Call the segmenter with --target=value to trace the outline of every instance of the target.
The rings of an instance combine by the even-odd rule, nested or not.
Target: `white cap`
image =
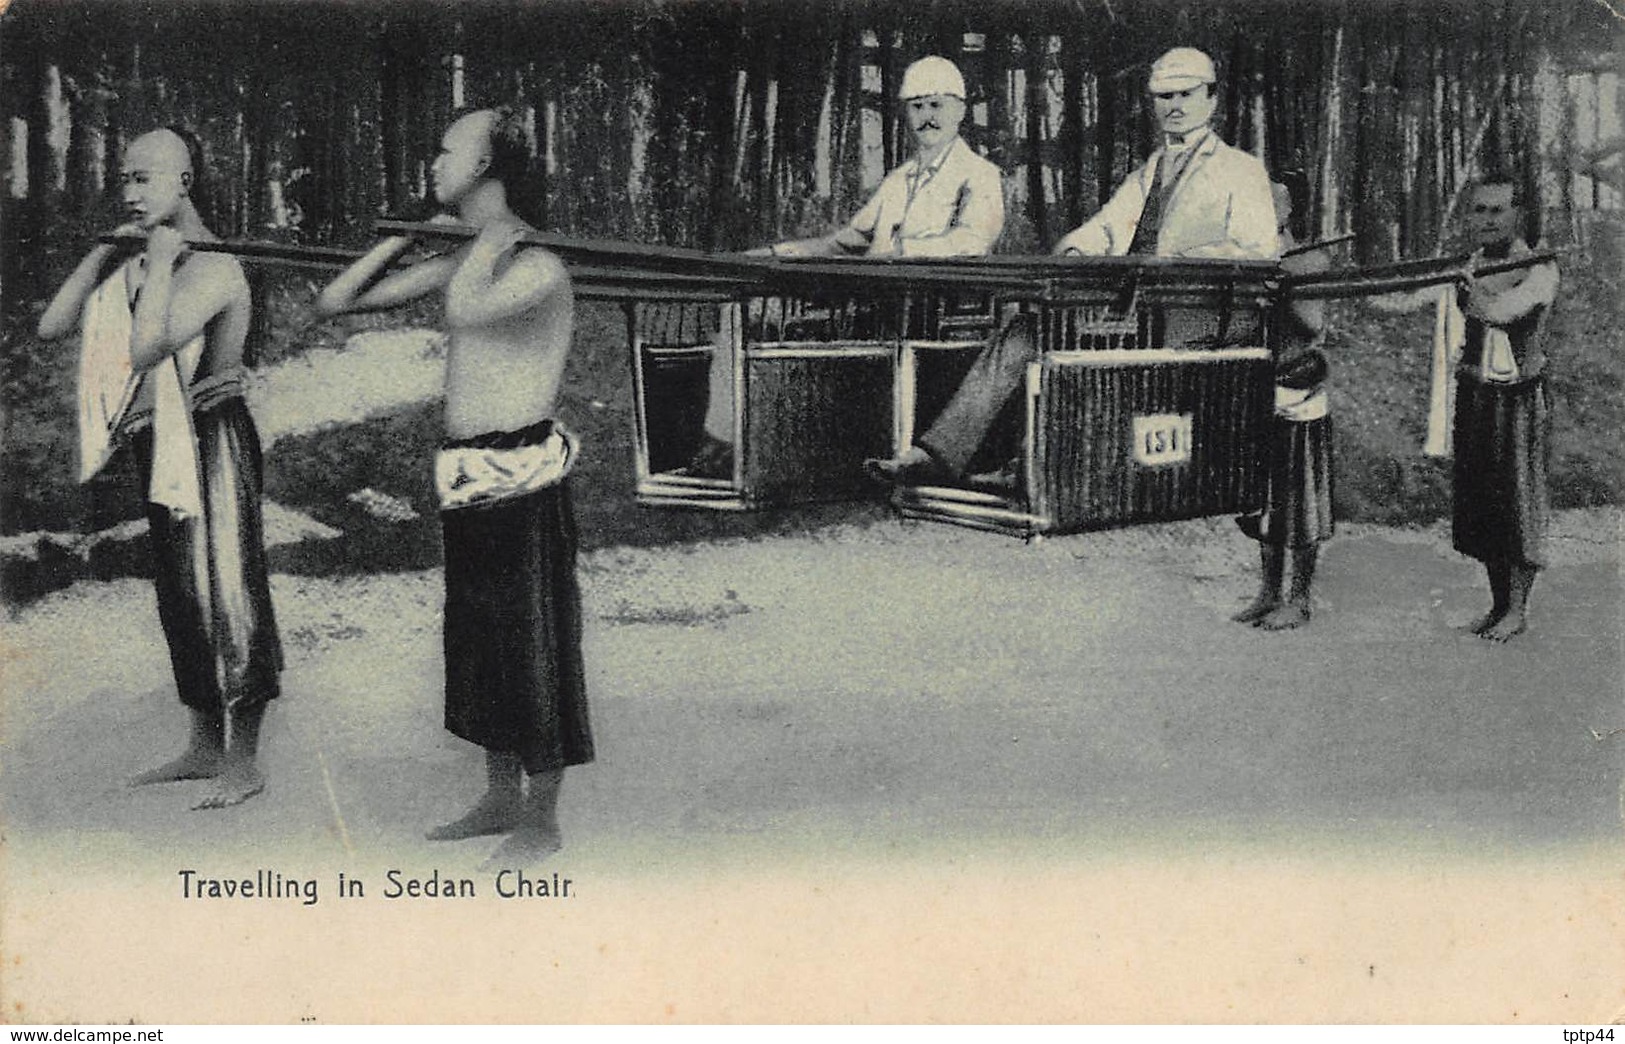
[[[905,72],[899,92],[899,97],[904,100],[935,95],[949,95],[965,101],[966,94],[964,82],[961,72],[953,62],[940,56],[927,56],[912,63]]]
[[[1186,91],[1202,84],[1213,84],[1216,79],[1214,66],[1210,57],[1202,51],[1187,47],[1178,47],[1170,50],[1156,60],[1151,67],[1148,88],[1151,93],[1156,94]]]

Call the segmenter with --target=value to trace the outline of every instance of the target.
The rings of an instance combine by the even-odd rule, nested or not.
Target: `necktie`
[[[1163,214],[1178,182],[1196,151],[1197,145],[1193,142],[1176,153],[1165,149],[1159,158],[1151,192],[1148,196],[1129,249],[1129,254],[1154,254]]]
[[[1163,197],[1163,184],[1164,162],[1168,157],[1166,153],[1159,157],[1151,189],[1146,199],[1127,253],[1131,255],[1154,255],[1160,226]]]

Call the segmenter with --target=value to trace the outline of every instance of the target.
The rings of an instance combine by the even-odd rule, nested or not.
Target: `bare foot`
[[[196,810],[227,808],[241,804],[264,790],[265,780],[256,767],[251,764],[230,766],[217,777],[210,793],[192,807]]]
[[[1268,615],[1281,604],[1278,600],[1261,595],[1248,606],[1231,616],[1231,620],[1241,623],[1256,623]]]
[[[1499,623],[1505,614],[1505,611],[1492,610],[1468,624],[1466,629],[1469,633],[1481,635]]]
[[[1527,620],[1522,613],[1509,612],[1490,626],[1476,632],[1481,637],[1489,641],[1497,643],[1504,643],[1527,629]]]
[[[501,844],[478,868],[483,871],[495,871],[503,869],[520,869],[540,863],[562,848],[562,837],[557,829],[523,828],[516,831]]]
[[[175,759],[162,765],[139,774],[130,779],[128,785],[134,787],[190,780],[214,778],[220,774],[222,759],[219,753],[189,749]]]
[[[436,827],[426,833],[427,839],[435,841],[456,840],[507,833],[519,822],[523,804],[519,794],[496,795],[488,790],[471,809],[455,821]]]
[[[1293,629],[1308,624],[1311,615],[1307,608],[1290,602],[1279,606],[1267,615],[1257,621],[1256,625],[1268,631],[1277,631]]]

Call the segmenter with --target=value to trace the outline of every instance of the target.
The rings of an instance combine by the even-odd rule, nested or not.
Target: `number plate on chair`
[[[1190,461],[1192,441],[1192,414],[1156,414],[1133,417],[1133,458],[1139,465],[1151,467],[1183,463]]]

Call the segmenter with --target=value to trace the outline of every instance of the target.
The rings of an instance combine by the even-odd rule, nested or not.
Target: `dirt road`
[[[192,814],[188,785],[131,793],[119,781],[175,746],[183,732],[146,582],[83,583],[32,606],[8,625],[4,724],[7,1016],[26,1020],[965,1021],[1606,1021],[1625,1009],[1625,880],[1621,880],[1622,614],[1618,511],[1562,515],[1554,565],[1539,581],[1534,632],[1500,649],[1458,631],[1484,600],[1481,575],[1433,531],[1344,526],[1323,558],[1316,619],[1305,631],[1271,636],[1227,621],[1255,583],[1254,550],[1222,519],[1055,539],[1035,545],[933,525],[853,525],[804,537],[591,553],[582,563],[599,762],[566,778],[566,851],[549,867],[576,883],[570,899],[512,900],[477,866],[489,843],[429,844],[421,831],[461,809],[480,786],[480,753],[439,729],[439,574],[274,579],[289,664],[266,734],[268,792],[239,810]],[[215,879],[274,873],[320,884],[318,902],[183,897],[181,869]],[[390,869],[405,877],[471,880],[474,898],[388,898]],[[340,871],[366,895],[340,899]]]

